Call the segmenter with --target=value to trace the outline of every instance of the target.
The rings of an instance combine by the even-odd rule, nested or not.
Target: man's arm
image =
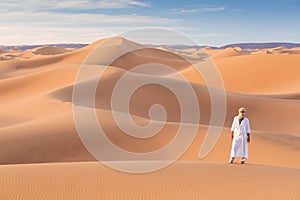
[[[234,118],[231,128],[231,138],[232,140],[234,136],[235,122],[235,118]]]
[[[248,119],[247,130],[247,142],[250,143],[250,124]]]

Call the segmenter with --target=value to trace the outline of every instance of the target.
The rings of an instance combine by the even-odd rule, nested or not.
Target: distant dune
[[[200,46],[196,45],[191,46],[189,45],[179,45],[181,44],[175,45],[151,45],[151,44],[148,46],[154,47],[161,46],[168,47],[176,49],[180,49],[197,48],[203,48],[220,49],[233,48],[238,47],[242,49],[261,49],[276,48],[282,46],[289,49],[293,48],[297,48],[300,47],[300,45],[299,43],[295,43],[277,42],[272,42],[266,43],[260,42],[262,43],[237,43],[220,46],[216,46],[202,45],[200,43]]]
[[[36,48],[46,46],[56,46],[64,48],[73,48],[78,49],[88,45],[89,44],[41,44],[37,45],[6,45],[8,46],[4,45],[0,45],[0,48],[7,50],[8,50],[12,49],[17,48],[21,50],[33,49]]]
[[[43,47],[39,47],[31,50],[32,52],[33,53],[39,55],[54,55],[63,53],[68,52],[68,50],[64,48],[56,46],[47,46]]]
[[[27,48],[21,46],[0,49],[0,167],[0,199],[104,199],[115,199],[126,198],[137,199],[147,197],[161,199],[186,199],[300,199],[300,162],[299,158],[300,152],[300,78],[300,49],[283,45],[268,47],[261,45],[244,48],[244,46],[229,46],[223,50],[207,47],[203,50],[196,47],[180,48],[161,45],[154,48],[139,49],[147,46],[122,38],[116,37],[103,39],[78,49],[73,46],[42,46]],[[97,51],[96,57],[87,63],[95,67],[95,73],[104,72],[96,90],[96,117],[112,143],[126,150],[138,153],[153,151],[166,145],[171,141],[181,123],[181,113],[178,101],[172,92],[159,85],[152,84],[139,88],[132,96],[130,103],[130,113],[133,120],[142,126],[150,123],[149,108],[154,104],[162,104],[168,114],[165,126],[157,135],[147,139],[134,138],[122,132],[112,117],[111,98],[115,84],[126,73],[131,81],[147,80],[151,81],[158,80],[181,89],[185,86],[177,74],[164,71],[147,71],[135,72],[129,71],[135,66],[152,63],[157,63],[169,66],[188,80],[196,94],[199,103],[201,114],[198,131],[192,144],[176,163],[167,168],[148,174],[129,174],[116,171],[97,163],[94,158],[84,146],[77,133],[72,114],[72,94],[75,80],[83,60],[99,45],[104,46]],[[218,68],[223,80],[227,98],[227,110],[225,122],[221,135],[215,147],[207,157],[200,161],[198,154],[207,131],[211,116],[211,101],[205,81],[185,58],[200,62],[206,52],[211,57]],[[246,165],[228,164],[231,141],[229,135],[232,120],[240,106],[246,107],[252,130],[252,139],[249,145],[249,158]],[[133,47],[138,49],[114,59],[116,55],[122,54]],[[77,84],[86,84],[91,80],[87,79]],[[186,119],[186,124],[194,121],[191,117]],[[119,111],[116,115],[121,116],[127,113]],[[170,160],[169,151],[164,158]],[[88,107],[84,104],[76,106]],[[104,147],[103,152],[108,152]]]
[[[194,45],[195,46],[185,45],[179,45],[181,44],[175,45],[160,45],[146,44],[147,46],[152,47],[156,47],[160,46],[173,48],[176,49],[200,48],[204,48],[206,47],[214,49],[224,49],[232,47],[232,48],[237,47],[244,49],[261,49],[274,48],[282,46],[289,49],[294,48],[299,48],[300,44],[298,43],[275,42],[273,42],[265,43],[261,42],[262,43],[237,43],[220,46],[214,46],[204,45],[200,46]],[[6,46],[4,45],[0,45],[0,48],[7,50],[15,48],[22,50],[32,49],[45,46],[56,46],[64,48],[70,48],[79,49],[88,45],[90,44],[88,44],[82,43],[84,44],[77,43],[79,44],[49,44],[29,45],[10,45]]]
[[[243,49],[259,49],[274,48],[282,46],[289,49],[294,48],[300,47],[300,44],[298,43],[293,43],[275,42],[271,42],[269,43],[241,43],[231,44],[220,47],[222,49],[224,49],[230,47],[239,47]]]

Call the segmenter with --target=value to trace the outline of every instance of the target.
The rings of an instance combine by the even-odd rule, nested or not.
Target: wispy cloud
[[[13,11],[0,12],[0,44],[4,45],[11,44],[29,44],[46,43],[69,42],[92,42],[102,37],[108,37],[139,27],[144,26],[167,27],[176,26],[180,20],[160,17],[135,14],[121,14],[117,15],[109,14],[82,12],[79,13],[73,12],[37,11],[29,10],[22,11],[19,10]]]
[[[151,7],[151,3],[149,2],[144,2],[136,1],[132,1],[128,4],[131,5],[140,6],[147,7]]]
[[[46,12],[23,12],[19,11],[19,12],[0,13],[0,22],[2,25],[10,23],[17,24],[32,25],[38,24],[39,25],[52,25],[58,27],[61,25],[79,25],[81,24],[95,26],[103,24],[111,25],[120,23],[125,24],[143,24],[147,23],[149,25],[158,24],[162,24],[171,23],[179,20],[152,16],[146,16],[134,14],[120,15],[109,15],[97,13],[68,13]]]
[[[169,28],[194,33],[198,33],[194,28],[185,24],[185,18],[177,16],[167,17],[163,17],[156,14],[145,15],[140,11],[151,6],[152,3],[140,0],[82,0],[51,0],[47,1],[25,0],[21,1],[17,0],[2,0],[0,3],[0,45],[19,44],[63,43],[71,43],[75,42],[82,43],[89,43],[97,40],[100,38],[113,36],[134,29],[142,27],[156,27]],[[178,13],[188,12],[210,12],[224,10],[226,7],[215,7],[212,5],[202,5],[202,7],[192,11],[176,9]],[[207,33],[205,34],[196,34],[195,37],[205,40],[210,37],[217,37],[218,34]],[[162,37],[163,44],[169,38],[167,37]],[[132,8],[141,7],[137,10]],[[133,13],[135,11],[138,13]]]
[[[178,14],[191,13],[209,12],[211,12],[222,11],[226,9],[227,8],[223,6],[221,7],[205,7],[201,8],[189,9],[172,9],[173,12]]]
[[[74,9],[78,10],[91,9],[117,9],[133,7],[151,7],[151,2],[143,2],[136,0],[96,0],[63,0],[65,1],[57,0],[47,0],[49,1],[43,0],[38,1],[36,0],[21,0],[23,1],[15,0],[5,0],[0,2],[0,10],[3,11],[21,10],[42,11],[48,10],[67,9]]]

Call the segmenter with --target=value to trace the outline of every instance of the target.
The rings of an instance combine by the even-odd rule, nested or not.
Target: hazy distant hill
[[[151,45],[154,46],[166,46],[172,48],[179,49],[194,48],[198,48],[209,47],[213,49],[224,49],[230,47],[239,47],[243,49],[260,49],[271,48],[275,48],[281,46],[283,46],[289,49],[291,48],[300,47],[300,43],[289,43],[281,42],[277,42],[275,43],[238,43],[225,45],[220,47],[210,46],[201,46],[193,45],[195,46],[183,45]]]
[[[12,49],[13,48],[17,48],[21,50],[31,49],[43,46],[56,46],[64,48],[74,48],[78,49],[83,47],[89,44],[42,44],[40,45],[17,45],[5,46],[0,45],[0,48],[6,50]]]
[[[274,43],[238,43],[225,45],[220,47],[208,46],[209,47],[215,49],[224,49],[230,47],[239,47],[243,49],[258,49],[273,48],[281,46],[283,46],[290,49],[291,48],[300,47],[300,43],[290,43],[280,42],[276,42]],[[31,49],[43,46],[58,46],[64,48],[74,48],[78,49],[88,45],[89,44],[42,44],[40,45],[20,45],[4,46],[0,45],[0,48],[6,50],[14,48],[18,48],[21,50]],[[172,48],[178,49],[195,48],[199,48],[208,47],[206,46],[199,46],[193,45],[195,46],[184,45],[178,44],[180,45],[151,45],[147,45],[151,47],[166,46]]]
[[[223,49],[230,47],[239,47],[243,49],[258,49],[273,48],[281,46],[283,46],[290,49],[291,48],[300,47],[300,43],[285,43],[280,42],[276,43],[241,43],[231,44],[220,47],[218,48]]]

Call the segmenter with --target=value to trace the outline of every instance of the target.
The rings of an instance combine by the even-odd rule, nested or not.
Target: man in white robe
[[[236,157],[241,157],[241,163],[245,165],[246,158],[248,158],[248,144],[250,141],[250,124],[248,118],[245,117],[246,109],[242,107],[243,108],[239,108],[238,112],[238,116],[235,116],[232,124],[231,131],[232,146],[231,150],[230,159],[230,163],[233,163]]]

